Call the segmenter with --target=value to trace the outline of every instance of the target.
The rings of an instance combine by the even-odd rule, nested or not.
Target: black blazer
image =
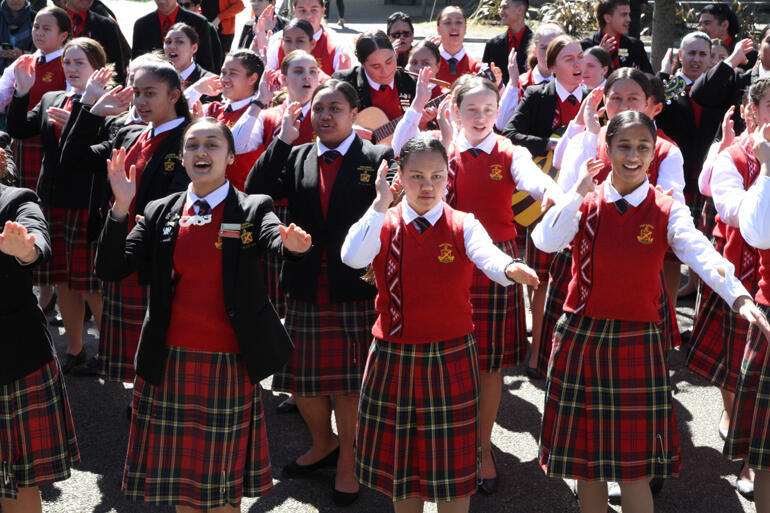
[[[358,91],[359,105],[358,103],[359,111],[372,105],[370,86],[364,72],[363,67],[359,65],[351,69],[338,71],[333,74],[332,78],[343,80],[351,84]],[[394,79],[394,85],[399,94],[400,99],[409,106],[415,94],[416,86],[415,80],[407,74],[397,70]]]
[[[374,183],[378,167],[383,159],[393,160],[393,151],[391,147],[377,146],[356,136],[342,163],[332,189],[326,219],[323,215],[319,192],[319,172],[317,144],[309,143],[293,147],[276,137],[250,171],[245,184],[246,193],[266,193],[275,199],[289,198],[289,219],[311,234],[314,246],[301,262],[285,262],[280,279],[291,298],[316,303],[322,255],[326,252],[331,301],[335,303],[349,301],[372,299],[376,294],[375,288],[361,280],[362,272],[346,266],[341,260],[341,248],[350,226],[361,218],[377,195]]]
[[[27,189],[10,187],[0,184],[0,233],[7,221],[14,221],[23,225],[35,238],[35,243],[41,255],[35,264],[23,266],[14,258],[0,251],[0,320],[3,326],[3,333],[0,339],[3,355],[0,359],[0,384],[8,384],[35,371],[54,358],[55,353],[51,337],[48,331],[45,317],[33,292],[32,271],[36,264],[50,258],[51,253],[50,242],[47,225],[35,193]]]
[[[222,238],[222,250],[223,288],[226,311],[235,334],[252,383],[256,385],[259,381],[280,369],[287,360],[293,347],[281,322],[268,298],[262,275],[262,254],[268,250],[292,259],[297,258],[284,248],[278,228],[281,223],[273,211],[272,199],[263,195],[248,196],[230,187],[224,206],[223,223],[237,223],[244,230],[252,233],[254,244],[243,244],[241,238]],[[109,215],[102,232],[95,259],[96,274],[106,281],[119,281],[138,270],[150,276],[150,305],[143,323],[135,364],[137,374],[155,386],[161,383],[167,331],[170,320],[175,288],[172,276],[174,251],[179,227],[178,221],[186,199],[186,192],[180,192],[147,204],[144,215],[127,236],[128,217],[118,222]]]
[[[105,124],[105,119],[90,113],[90,107],[81,105],[77,116],[66,138],[61,155],[61,164],[65,167],[79,166],[93,170],[96,182],[91,190],[110,191],[107,181],[106,161],[111,155],[113,149],[125,148],[130,149],[147,126],[141,125],[120,126],[114,138],[105,138],[110,131],[109,124]],[[137,189],[135,204],[135,213],[141,215],[147,203],[172,193],[185,190],[190,180],[182,164],[180,153],[182,135],[188,123],[183,123],[171,131],[145,165]],[[105,197],[92,194],[89,210],[96,223],[102,223],[107,215],[109,193]]]
[[[619,48],[623,48],[628,50],[628,56],[619,56],[620,67],[630,67],[637,68],[646,73],[654,73],[642,41],[636,38],[625,36],[621,36],[619,46]],[[590,37],[586,38],[581,41],[581,45],[584,50],[594,46],[599,46],[603,37],[601,31],[597,31]]]
[[[95,0],[90,9],[90,10],[115,22],[118,32],[119,39],[124,68],[126,67],[131,58],[131,48],[120,27],[117,23],[117,18],[114,12],[100,0]]]
[[[553,81],[530,87],[526,90],[523,98],[518,105],[512,117],[502,133],[516,144],[526,147],[531,153],[533,157],[545,155],[549,139],[553,132],[552,127],[558,100],[555,81]],[[583,98],[588,94],[588,89],[583,86]]]
[[[211,40],[211,29],[207,20],[202,16],[179,7],[175,21],[186,23],[195,29],[199,37],[199,46],[194,58],[201,66],[210,71],[218,71],[222,67],[218,65],[220,51],[215,52],[216,47]],[[157,9],[137,20],[134,24],[132,58],[157,50],[163,50],[163,41],[160,31],[160,22]]]
[[[193,71],[183,83],[184,89],[192,85],[200,79],[211,77],[216,75],[202,68],[199,64],[195,63],[195,68]],[[213,96],[202,95],[200,98],[202,104],[210,103],[221,99],[221,95]]]
[[[697,102],[705,107],[715,108],[719,110],[722,116],[734,104],[736,108],[733,117],[735,133],[741,133],[745,128],[745,123],[740,115],[740,107],[743,95],[753,82],[758,79],[759,71],[758,67],[748,71],[733,68],[721,61],[696,80],[691,89],[691,97]]]
[[[249,48],[254,38],[253,25],[256,20],[252,19],[252,20],[244,24],[241,33],[238,44],[238,48]],[[273,34],[274,34],[282,30],[284,26],[288,23],[287,19],[277,14],[275,24],[272,30]]]
[[[487,41],[485,45],[482,62],[489,63],[494,63],[503,72],[503,84],[507,84],[509,79],[508,68],[508,31],[505,32]],[[533,34],[530,28],[526,27],[520,43],[516,58],[521,75],[528,70],[527,62],[527,49]]]
[[[120,30],[116,22],[109,18],[100,15],[90,10],[87,13],[84,31],[82,35],[93,39],[99,42],[103,47],[105,51],[108,63],[114,63],[115,78],[116,82],[124,83],[127,63],[122,52]]]
[[[52,91],[44,94],[38,104],[28,112],[30,94],[19,97],[14,95],[9,106],[7,114],[7,131],[12,137],[22,139],[40,135],[43,148],[42,166],[37,186],[37,192],[42,203],[48,206],[70,208],[87,208],[89,204],[89,193],[92,177],[91,168],[83,165],[61,166],[61,141],[65,140],[74,123],[79,107],[74,104],[68,121],[63,130],[61,139],[57,138],[53,125],[49,119],[47,112],[50,107],[63,107],[66,102],[66,93],[62,91]]]

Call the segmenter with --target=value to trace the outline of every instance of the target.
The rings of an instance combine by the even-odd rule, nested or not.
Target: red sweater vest
[[[567,126],[576,116],[580,108],[580,101],[574,105],[567,100],[563,101],[557,96],[557,104],[559,124],[554,128],[558,128],[562,126]]]
[[[336,50],[336,46],[328,36],[327,32],[324,30],[321,36],[310,53],[314,56],[320,69],[325,73],[330,76],[335,72],[334,65],[334,58]],[[286,54],[281,43],[279,48],[278,55],[279,68]]]
[[[267,109],[263,112],[263,139],[262,148],[266,149],[279,132],[281,127],[282,120],[286,107],[286,103],[281,104]],[[298,139],[292,144],[296,146],[310,142],[315,142],[316,136],[311,123],[311,114],[309,109],[308,112],[301,122],[299,127],[300,133]]]
[[[171,131],[169,130],[150,138],[150,132],[146,131],[138,138],[133,145],[127,152],[125,166],[127,173],[131,165],[136,165],[136,174],[135,181],[138,190],[141,179],[145,166],[153,154]],[[135,197],[130,206],[129,225],[133,226],[135,210],[135,204],[136,198]]]
[[[657,131],[659,135],[656,139],[655,150],[653,159],[647,171],[648,179],[652,185],[656,185],[660,166],[662,162],[667,156],[672,147],[677,146],[666,137],[660,137],[661,131]],[[607,127],[605,124],[601,129],[597,139],[597,158],[603,162],[604,166],[600,172],[596,176],[595,181],[600,184],[607,179],[612,170],[612,165],[606,150],[606,135]]]
[[[332,163],[327,163],[322,156],[318,156],[319,174],[319,192],[323,215],[326,219],[330,199],[333,187],[335,181],[342,163],[344,156],[340,155]]]
[[[401,108],[399,95],[394,82],[394,87],[387,87],[385,91],[382,91],[369,87],[369,90],[372,102],[372,106],[380,108],[387,116],[390,121],[403,115],[403,111]]]
[[[450,149],[449,180],[447,200],[452,207],[464,212],[473,213],[485,228],[494,242],[514,240],[517,233],[510,201],[517,187],[510,172],[515,146],[507,139],[498,135],[495,147],[489,155],[482,151],[476,158],[469,151],[459,152],[453,144]]]
[[[46,92],[64,90],[66,89],[66,78],[64,74],[61,62],[61,56],[39,65],[35,62],[33,66],[35,71],[35,81],[29,93],[30,97],[29,106],[29,110],[36,106],[42,97]]]
[[[261,153],[260,149],[248,153],[237,154],[233,163],[227,166],[226,171],[226,177],[236,189],[243,191],[248,174]],[[233,110],[229,112],[225,112],[226,105],[222,102],[212,102],[204,106],[205,115],[213,117],[232,128],[249,107],[249,104],[237,110]]]
[[[766,306],[770,306],[770,249],[758,251],[759,261],[759,275],[758,290],[755,297],[756,303]]]
[[[438,342],[464,336],[473,331],[472,310],[470,295],[473,265],[465,253],[463,222],[466,215],[444,204],[443,215],[436,224],[420,234],[413,224],[405,225],[400,204],[388,210],[380,236],[381,250],[372,263],[379,293],[374,304],[379,315],[372,329],[375,337],[391,342],[412,344]]]
[[[667,229],[670,210],[674,199],[657,191],[650,185],[647,197],[637,208],[632,207],[622,216],[614,205],[605,201],[602,187],[585,198],[580,209],[583,214],[578,232],[573,242],[572,275],[564,307],[565,311],[595,318],[624,320],[644,322],[659,322],[660,273],[663,265],[664,256],[668,248]]]
[[[477,73],[481,68],[481,64],[468,56],[467,51],[465,55],[456,65],[456,72],[452,75],[448,61],[442,57],[441,58],[439,66],[439,70],[435,78],[446,82],[453,83],[462,75],[470,73]]]
[[[240,353],[239,345],[226,311],[222,284],[223,278],[221,245],[218,241],[224,210],[224,201],[213,209],[211,222],[202,226],[180,226],[174,251],[175,288],[167,337],[167,345],[203,351],[231,353]],[[191,206],[186,215],[195,215]]]
[[[519,77],[519,88],[520,98],[523,98],[524,92],[531,86],[538,85],[542,83],[535,80],[533,68],[528,71]]]

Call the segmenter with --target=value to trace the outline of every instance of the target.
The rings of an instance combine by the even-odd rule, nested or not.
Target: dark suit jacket
[[[216,72],[220,71],[219,56],[221,50],[216,50],[218,43],[214,45],[211,38],[213,28],[203,16],[191,12],[179,7],[176,22],[186,23],[195,29],[199,37],[199,46],[195,56],[196,62],[209,71]],[[160,23],[157,10],[156,10],[136,20],[134,24],[132,58],[157,50],[162,50],[163,42],[160,30]]]
[[[268,297],[262,274],[262,254],[268,250],[281,254],[286,258],[295,258],[283,246],[278,228],[281,223],[273,211],[272,199],[263,195],[248,196],[231,187],[225,200],[223,223],[237,223],[244,230],[252,233],[254,244],[243,244],[241,238],[222,237],[222,252],[223,288],[226,311],[235,334],[252,383],[256,385],[261,380],[280,369],[288,358],[293,347]],[[180,192],[149,203],[144,214],[127,237],[128,218],[118,222],[109,215],[100,238],[95,260],[95,268],[98,276],[107,281],[118,281],[137,271],[142,271],[150,277],[150,305],[144,321],[135,363],[137,374],[154,385],[159,385],[162,378],[164,352],[174,296],[173,259],[179,222],[186,198],[186,192]]]
[[[131,48],[120,27],[117,23],[117,18],[114,12],[102,2],[99,0],[95,0],[90,9],[92,11],[115,22],[118,32],[119,39],[124,68],[126,67],[131,58]]]
[[[91,38],[99,42],[104,48],[107,58],[107,63],[114,63],[114,69],[116,73],[115,82],[124,83],[127,63],[124,59],[121,44],[121,37],[119,28],[116,22],[109,18],[99,15],[92,10],[88,10],[84,30],[82,36]]]
[[[0,184],[0,233],[7,221],[14,221],[23,225],[27,231],[35,236],[35,243],[40,253],[39,262],[26,266],[21,265],[15,258],[0,252],[0,321],[4,329],[0,342],[4,355],[0,360],[0,384],[10,383],[35,371],[53,359],[55,354],[51,337],[47,329],[46,320],[33,292],[32,270],[35,264],[50,258],[50,242],[47,225],[35,193],[27,189],[10,187]]]
[[[351,69],[338,71],[333,74],[332,78],[343,80],[351,84],[358,91],[359,105],[359,111],[372,105],[370,86],[364,72],[363,67],[359,65]],[[410,105],[415,94],[416,86],[414,79],[405,73],[397,70],[394,79],[394,85],[399,94],[400,98],[407,100]]]
[[[201,79],[211,77],[216,75],[202,68],[199,64],[195,63],[195,68],[194,70],[183,83],[185,89]],[[213,96],[204,95],[199,98],[202,104],[210,103],[221,99],[221,95]]]
[[[734,104],[736,108],[733,117],[735,133],[741,133],[745,128],[745,123],[740,115],[740,107],[743,95],[753,82],[758,79],[759,67],[750,70],[734,69],[722,61],[710,69],[695,81],[691,89],[691,97],[697,102],[705,107],[715,108],[719,110],[722,116]]]
[[[61,139],[57,138],[54,126],[49,119],[47,111],[51,107],[63,107],[66,102],[66,93],[62,91],[52,91],[44,94],[38,104],[28,112],[30,94],[21,97],[13,96],[7,112],[7,130],[12,137],[22,139],[40,135],[43,148],[42,166],[37,186],[37,193],[40,197],[42,204],[56,207],[75,208],[87,208],[89,204],[89,193],[92,177],[91,168],[82,165],[68,166],[61,166],[61,143],[72,128],[79,109],[74,105],[69,119],[63,130]]]
[[[507,31],[487,41],[485,45],[482,62],[489,63],[494,63],[503,72],[503,84],[507,84],[509,77],[507,65],[508,65],[508,32]],[[519,48],[516,58],[521,75],[528,70],[526,62],[527,58],[527,51],[533,32],[526,26],[522,40],[519,44]]]
[[[361,271],[350,268],[341,262],[341,248],[350,226],[361,218],[377,195],[374,184],[378,167],[383,159],[393,160],[393,148],[374,145],[356,136],[342,163],[332,188],[327,215],[324,219],[319,194],[319,172],[317,144],[309,143],[293,147],[275,138],[254,166],[246,181],[245,188],[246,193],[265,193],[276,199],[289,198],[289,219],[312,235],[313,247],[301,262],[284,262],[281,280],[291,298],[316,303],[322,255],[326,254],[331,301],[335,303],[349,301],[373,299],[376,294],[375,288],[361,280]]]
[[[533,157],[545,155],[549,139],[553,132],[552,127],[558,100],[555,81],[552,81],[538,85],[529,87],[525,92],[524,96],[504,130],[503,134],[517,144],[525,147],[532,153]],[[584,99],[588,89],[584,88]]]
[[[249,48],[254,38],[253,27],[254,19],[244,24],[241,33],[238,44],[238,48]],[[283,27],[289,22],[286,18],[276,15],[276,21],[272,31],[274,34],[283,29]]]
[[[638,39],[626,36],[621,36],[620,40],[619,47],[628,50],[628,56],[619,56],[620,67],[631,67],[636,68],[646,73],[653,73],[653,69],[650,62],[642,41]],[[602,39],[602,35],[601,31],[597,31],[590,37],[586,38],[581,41],[581,45],[584,50],[594,46],[599,46]]]

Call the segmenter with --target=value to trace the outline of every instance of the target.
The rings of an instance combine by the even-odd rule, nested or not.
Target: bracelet
[[[255,99],[250,102],[250,103],[259,107],[262,109],[266,109],[268,107],[258,99]]]

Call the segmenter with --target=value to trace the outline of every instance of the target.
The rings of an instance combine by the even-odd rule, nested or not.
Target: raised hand
[[[754,49],[754,42],[749,38],[741,40],[736,44],[732,53],[726,60],[735,67],[748,63],[748,59],[747,54],[751,53]]]
[[[541,201],[541,212],[546,212],[550,207],[554,205],[562,198],[564,194],[560,187],[556,186],[550,186],[545,192]]]
[[[441,37],[438,35],[433,35],[425,37],[427,40],[433,43],[437,46],[440,47],[441,43]]]
[[[603,87],[598,87],[590,92],[587,98],[582,103],[578,114],[577,119],[582,119],[582,122],[588,131],[594,134],[598,134],[602,128],[599,119],[604,110],[598,110],[600,104],[602,100],[604,89]],[[582,111],[582,116],[580,115],[580,111]]]
[[[612,54],[613,51],[615,50],[616,38],[607,34],[605,34],[600,42],[600,46]]]
[[[197,81],[190,87],[202,95],[211,96],[218,96],[222,91],[222,87],[220,79],[218,76],[208,76]]]
[[[34,244],[35,238],[33,234],[29,234],[24,226],[18,223],[9,220],[5,223],[3,231],[0,235],[0,252],[16,258],[25,263],[33,263],[38,257],[37,249]]]
[[[719,150],[720,152],[726,149],[733,144],[735,138],[734,123],[732,117],[735,111],[735,106],[733,105],[728,110],[722,120],[722,139],[720,143]]]
[[[108,68],[104,67],[94,71],[89,78],[83,95],[80,102],[86,105],[93,105],[106,91],[106,87],[109,81],[112,77],[114,73]]]
[[[437,121],[441,134],[441,141],[443,146],[448,150],[451,143],[454,137],[454,127],[451,120],[451,107],[453,98],[451,94],[448,94],[441,102],[438,109]]]
[[[61,108],[55,107],[49,107],[47,111],[48,118],[56,127],[63,128],[66,124],[70,117],[70,111]]]
[[[302,111],[302,108],[299,102],[292,102],[287,107],[284,113],[280,130],[277,137],[287,144],[292,144],[299,136],[299,130],[300,122],[299,117]]]
[[[419,70],[415,96],[411,107],[417,112],[422,113],[431,96],[432,92],[430,86],[430,79],[432,75],[432,69],[428,65]]]
[[[276,86],[280,77],[280,70],[275,70],[269,69],[264,72],[260,80],[258,91],[258,100],[264,104],[269,106],[273,96],[273,92],[276,90]]]
[[[512,87],[516,87],[518,83],[520,74],[518,65],[517,60],[517,52],[514,47],[510,52],[508,56],[508,61],[507,66],[509,77],[509,83]]]
[[[259,17],[259,19],[263,20],[264,26],[263,30],[268,31],[266,30],[272,31],[272,29],[275,25],[276,21],[275,12],[275,7],[271,4],[266,7],[263,11]]]
[[[34,84],[35,80],[34,58],[32,54],[22,55],[15,63],[14,68],[15,89],[18,94],[22,96],[28,94]]]
[[[129,107],[133,98],[133,89],[131,88],[118,85],[106,91],[96,102],[91,108],[91,113],[97,116],[104,117],[110,115],[116,115],[126,111]]]
[[[734,302],[733,309],[739,312],[740,315],[751,324],[755,324],[760,330],[768,341],[770,341],[770,325],[767,319],[749,296],[741,296]]]
[[[337,71],[352,69],[352,62],[350,56],[344,51],[340,54]]]
[[[272,14],[273,6],[269,5],[257,19],[253,26],[254,37],[250,49],[259,55],[264,55],[270,38],[272,34],[272,28],[275,25],[274,16],[272,16],[272,25],[270,22],[270,17],[265,15],[269,8]]]
[[[770,123],[762,126],[760,132],[762,135],[762,139],[755,142],[753,150],[754,148],[755,155],[762,166],[762,171],[765,176],[770,175]]]
[[[503,76],[502,71],[493,61],[491,64],[490,62],[490,70],[492,71],[493,75],[495,78],[495,84],[498,88],[499,89],[501,85]]]
[[[311,235],[306,232],[301,228],[293,223],[292,223],[287,227],[283,225],[279,225],[279,230],[284,247],[293,253],[300,254],[307,252],[312,247],[312,240]]]
[[[204,114],[203,111],[203,107],[202,103],[200,99],[196,100],[192,107],[191,113],[193,118],[193,119],[197,119],[202,118]]]
[[[661,62],[661,72],[671,75],[673,72],[674,51],[673,48],[668,48],[666,52],[664,57]]]
[[[529,286],[537,289],[539,284],[539,280],[536,272],[524,263],[513,262],[506,267],[505,272],[506,276],[511,280],[521,284]]]
[[[373,131],[355,124],[353,126],[354,131],[356,132],[358,136],[365,140],[372,141]]]
[[[600,172],[604,165],[599,159],[591,159],[581,167],[579,174],[578,180],[575,186],[576,191],[580,196],[585,196],[596,189],[596,183],[594,180],[598,173]]]
[[[373,209],[378,212],[383,213],[387,211],[394,199],[394,192],[387,180],[388,162],[384,159],[380,165],[377,173],[377,177],[375,181],[376,192],[376,196],[372,206]]]
[[[112,158],[107,160],[107,166],[108,176],[111,186],[114,198],[112,210],[116,217],[121,218],[126,216],[129,212],[130,206],[136,194],[136,167],[131,164],[127,177],[125,168],[126,152],[125,147],[118,150],[113,150],[112,154]]]

